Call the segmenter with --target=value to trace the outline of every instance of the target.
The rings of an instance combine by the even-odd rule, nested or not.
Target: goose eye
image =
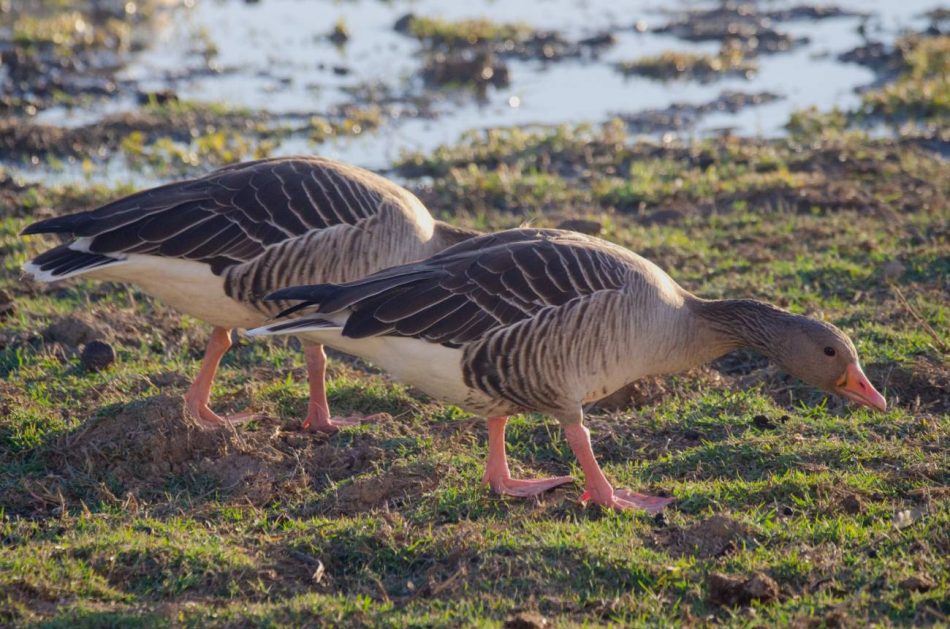
[[[823,351],[825,355],[830,356],[834,356],[836,355],[836,351],[834,348],[830,347],[825,347]]]

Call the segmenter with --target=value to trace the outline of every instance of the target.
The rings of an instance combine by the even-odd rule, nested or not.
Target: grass
[[[638,75],[650,78],[664,80],[690,78],[706,81],[713,80],[718,77],[729,75],[748,76],[756,72],[758,66],[755,62],[747,59],[741,48],[724,45],[718,54],[704,54],[675,51],[669,51],[656,55],[622,62],[617,66],[621,72],[628,75]]]
[[[529,38],[534,31],[529,25],[522,23],[499,23],[486,19],[469,19],[454,21],[436,18],[414,16],[406,23],[405,32],[409,35],[434,47],[454,48],[480,44],[486,42],[520,41]]]
[[[905,121],[912,120],[945,124],[950,117],[950,37],[930,37],[908,36],[897,43],[897,51],[902,69],[902,74],[897,80],[864,95],[862,113],[869,116],[894,121]]]
[[[214,407],[229,413],[249,406],[265,416],[239,432],[203,433],[187,426],[178,403],[203,351],[207,328],[133,289],[79,281],[47,288],[20,281],[19,266],[54,240],[16,235],[34,217],[100,203],[125,190],[4,185],[0,199],[0,288],[14,296],[16,311],[0,328],[0,624],[66,626],[497,625],[516,612],[535,611],[556,624],[800,626],[946,624],[950,609],[950,365],[948,361],[950,165],[916,142],[868,137],[835,115],[802,113],[781,141],[734,138],[658,144],[633,141],[619,123],[476,132],[431,154],[406,156],[399,169],[430,208],[454,222],[490,229],[530,222],[547,227],[580,215],[600,226],[602,235],[654,259],[690,290],[707,297],[754,296],[833,321],[853,335],[867,372],[893,404],[886,414],[873,414],[806,388],[744,353],[630,393],[635,403],[601,404],[588,415],[599,459],[615,484],[676,497],[662,519],[580,506],[580,483],[557,490],[537,503],[495,497],[479,483],[486,447],[483,422],[403,387],[367,366],[336,357],[330,368],[329,399],[336,413],[389,411],[394,420],[345,430],[328,440],[293,431],[306,407],[303,361],[293,342],[239,343],[225,358],[216,384]],[[552,419],[530,416],[512,418],[508,447],[516,475],[581,473]],[[49,325],[71,315],[98,324],[118,352],[118,362],[106,373],[83,372],[74,347],[47,334]],[[778,583],[779,598],[733,609],[710,603],[707,576],[715,571],[744,577],[762,570]],[[736,524],[730,535],[716,533],[714,515]]]

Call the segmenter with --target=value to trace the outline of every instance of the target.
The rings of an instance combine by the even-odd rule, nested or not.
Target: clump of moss
[[[798,139],[819,138],[834,134],[842,133],[849,127],[850,119],[848,114],[838,109],[834,109],[829,112],[821,112],[815,106],[806,109],[793,112],[785,126],[791,136]]]
[[[878,89],[864,93],[861,113],[890,120],[922,119],[931,122],[944,121],[950,116],[950,36],[927,37],[911,36],[901,40],[897,46],[903,69],[897,80]]]
[[[527,39],[533,34],[533,30],[529,25],[522,23],[499,23],[484,18],[453,21],[443,19],[411,16],[398,29],[434,47],[454,48],[475,45],[488,42],[522,41]]]
[[[128,23],[112,18],[102,21],[91,20],[78,11],[55,12],[50,16],[20,15],[15,18],[12,25],[14,43],[21,46],[30,46],[44,44],[52,44],[63,49],[64,53],[79,48],[104,47],[112,49],[126,48],[129,41],[130,27]]]
[[[184,174],[195,168],[210,165],[218,166],[250,159],[260,159],[269,156],[274,147],[273,141],[255,138],[233,130],[222,129],[208,132],[198,136],[190,143],[184,143],[167,136],[161,136],[149,143],[144,133],[135,131],[126,136],[120,143],[120,147],[129,163],[133,168],[149,168],[160,174]]]
[[[308,127],[310,140],[315,143],[321,143],[335,137],[350,136],[357,136],[363,133],[377,129],[383,122],[383,113],[379,106],[358,107],[354,106],[344,108],[336,119],[322,116],[311,116]]]
[[[644,76],[652,79],[666,80],[688,78],[703,81],[714,80],[725,75],[736,75],[748,77],[758,70],[756,62],[747,58],[739,46],[724,46],[717,55],[675,51],[671,51],[630,61],[621,62],[618,67],[623,74]]]

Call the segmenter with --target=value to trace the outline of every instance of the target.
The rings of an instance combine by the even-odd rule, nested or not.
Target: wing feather
[[[424,261],[392,268],[347,284],[295,288],[275,294],[273,298],[304,299],[302,306],[316,306],[316,311],[327,314],[350,311],[342,334],[355,338],[379,335],[409,336],[446,344],[458,345],[476,340],[496,329],[536,316],[544,309],[562,306],[573,299],[600,291],[621,289],[630,270],[629,259],[609,249],[609,243],[569,232],[554,230],[520,229],[468,240]]]
[[[341,224],[353,225],[376,214],[397,187],[366,171],[326,159],[299,157],[262,160],[225,167],[199,178],[164,185],[128,196],[91,211],[41,221],[26,228],[23,233],[67,233],[88,239],[89,250],[99,254],[141,253],[205,261],[218,274],[230,265],[253,260],[272,244]]]

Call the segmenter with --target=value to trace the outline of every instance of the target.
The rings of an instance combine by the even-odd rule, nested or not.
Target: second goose
[[[303,301],[283,314],[306,312],[305,316],[249,331],[249,335],[293,334],[361,356],[429,394],[488,418],[488,451],[485,480],[496,492],[518,496],[534,495],[570,481],[570,477],[524,480],[510,478],[504,438],[507,415],[528,411],[546,413],[558,419],[587,479],[584,499],[615,509],[642,508],[654,513],[673,500],[612,487],[595,459],[582,406],[644,376],[682,371],[744,346],[762,352],[790,373],[819,388],[882,411],[887,404],[864,375],[852,340],[835,326],[754,300],[704,300],[689,293],[652,262],[604,240],[557,230],[518,229],[472,238],[424,261],[388,269],[354,282],[289,288],[272,293],[271,299]]]

